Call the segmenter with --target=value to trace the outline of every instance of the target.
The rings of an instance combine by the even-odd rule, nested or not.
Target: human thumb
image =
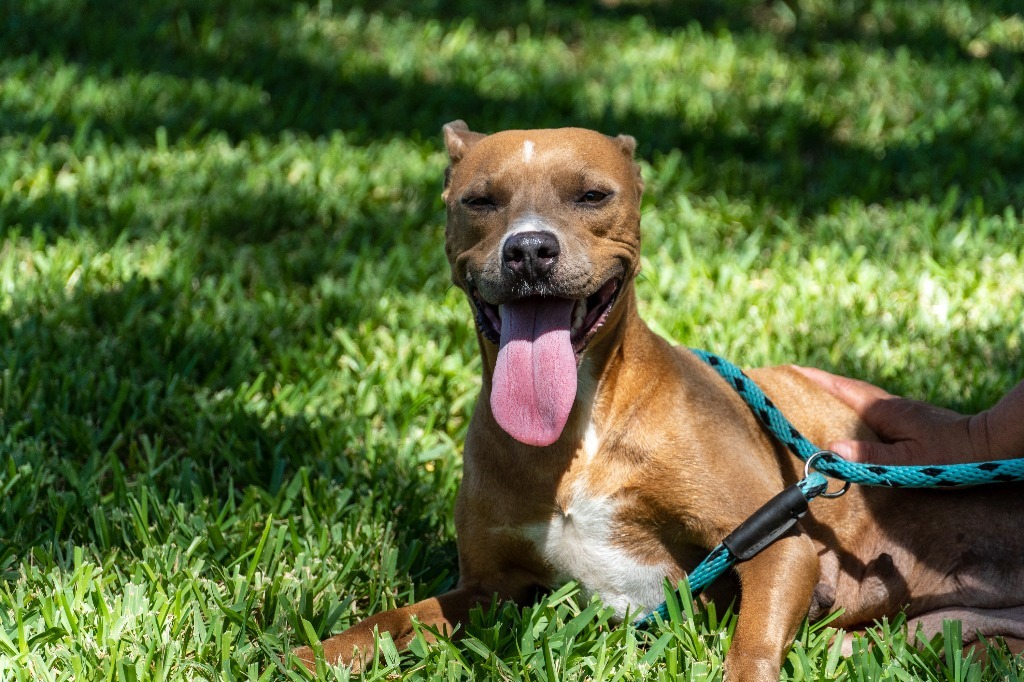
[[[845,440],[830,443],[827,448],[847,461],[883,465],[898,465],[912,463],[912,454],[904,441],[890,444],[872,441]]]

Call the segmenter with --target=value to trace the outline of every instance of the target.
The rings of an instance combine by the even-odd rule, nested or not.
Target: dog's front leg
[[[818,558],[812,541],[804,534],[793,534],[779,540],[751,560],[737,565],[741,588],[739,617],[732,644],[725,661],[725,681],[730,682],[758,682],[779,679],[779,673],[786,652],[808,612],[820,571]]]
[[[488,605],[495,594],[478,587],[461,587],[436,597],[432,597],[408,606],[383,612],[361,621],[347,630],[323,642],[324,659],[329,664],[345,663],[359,669],[373,657],[375,649],[374,630],[381,634],[388,633],[399,649],[406,648],[415,636],[412,620],[414,616],[421,624],[430,626],[445,634],[452,634],[458,624],[468,621],[469,613],[476,605]],[[292,651],[312,671],[315,667],[315,656],[311,647],[302,647]]]

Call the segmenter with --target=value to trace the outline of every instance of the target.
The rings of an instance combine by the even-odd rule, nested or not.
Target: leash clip
[[[808,458],[805,463],[804,472],[805,479],[810,475],[813,462],[822,457],[827,456],[832,456],[844,461],[842,457],[833,451],[825,450],[820,450]],[[851,486],[851,481],[845,481],[845,485],[839,490],[835,492],[830,492],[826,491],[819,494],[822,497],[832,499],[840,497],[846,493]]]
[[[847,481],[842,489],[831,493],[827,491],[827,481],[825,476],[819,472],[812,473],[811,469],[816,460],[828,454],[839,456],[829,451],[818,451],[805,462],[804,480],[787,487],[757,510],[728,535],[721,543],[737,561],[745,561],[750,559],[789,531],[808,510],[808,501],[814,497],[838,498],[848,490],[851,484]],[[811,490],[803,491],[812,475],[822,483],[813,482]]]
[[[784,489],[745,520],[720,543],[725,546],[737,561],[747,561],[787,532],[808,509],[808,499],[798,485],[794,484]]]

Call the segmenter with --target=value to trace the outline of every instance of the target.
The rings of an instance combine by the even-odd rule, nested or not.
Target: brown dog
[[[451,633],[476,605],[498,598],[518,601],[572,578],[622,615],[649,610],[661,602],[663,579],[677,581],[757,507],[800,477],[802,464],[765,433],[741,399],[694,355],[659,338],[638,318],[633,281],[640,265],[640,199],[643,188],[630,136],[609,137],[583,129],[508,131],[485,136],[456,121],[443,127],[451,162],[443,195],[447,208],[446,248],[454,282],[466,292],[475,311],[484,370],[482,388],[465,444],[463,481],[456,508],[461,580],[452,592],[369,618],[323,644],[327,661],[357,663],[374,650],[373,629],[389,633],[400,647],[412,638],[411,617]],[[965,633],[1024,637],[1023,489],[1015,485],[942,492],[855,488],[839,500],[815,502],[796,528],[756,557],[737,566],[741,611],[726,665],[727,680],[777,680],[782,659],[801,622],[840,607],[846,611],[835,625],[854,628],[903,610],[935,629],[944,617],[963,618]],[[874,437],[847,408],[786,367],[750,371],[750,375],[812,442]],[[311,663],[313,653],[305,647],[298,655]]]

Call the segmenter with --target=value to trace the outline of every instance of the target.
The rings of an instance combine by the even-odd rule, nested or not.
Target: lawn
[[[486,6],[466,0],[365,1],[18,0],[0,9],[0,680],[303,680],[307,674],[281,663],[290,648],[332,635],[370,613],[447,589],[457,579],[451,510],[460,475],[460,446],[478,390],[479,362],[469,306],[449,281],[443,247],[441,124],[462,117],[476,130],[573,125],[636,135],[646,181],[641,312],[656,330],[679,343],[707,348],[747,366],[799,361],[860,377],[968,413],[988,406],[1024,376],[1024,17],[1016,0],[544,1]],[[462,641],[385,654],[365,679],[458,680],[715,679],[735,618],[724,603],[647,633],[608,625],[608,612],[569,585],[535,604],[480,613]],[[994,644],[984,665],[938,639],[918,645],[897,617],[859,641],[853,658],[841,658],[825,626],[804,627],[781,673],[786,680],[1020,679],[1024,665]],[[320,679],[349,679],[347,670],[320,668]]]

